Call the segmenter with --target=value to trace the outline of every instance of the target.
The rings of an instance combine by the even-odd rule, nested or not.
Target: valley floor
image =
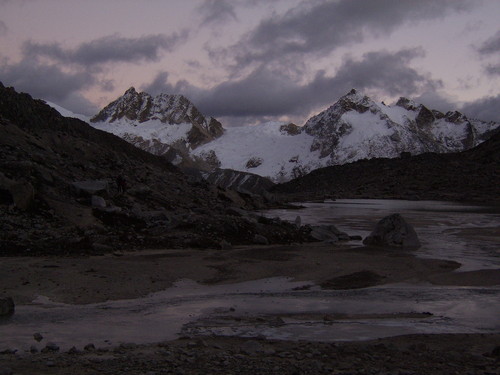
[[[230,250],[157,250],[134,252],[120,252],[99,256],[69,257],[2,257],[0,264],[0,294],[10,296],[18,303],[28,303],[41,294],[55,302],[83,304],[112,300],[136,298],[168,288],[178,279],[189,279],[202,284],[230,284],[274,277],[289,277],[299,281],[307,281],[332,289],[348,289],[400,282],[417,283],[427,282],[436,285],[486,286],[500,285],[500,270],[485,270],[453,273],[461,265],[453,261],[417,258],[408,251],[379,249],[348,245],[326,245],[322,243],[307,243],[307,244],[236,247]]]
[[[4,257],[0,263],[0,291],[2,295],[12,296],[18,305],[29,303],[38,295],[49,297],[52,301],[76,304],[84,304],[109,300],[138,298],[153,292],[164,290],[180,279],[190,279],[203,284],[228,284],[279,276],[312,282],[325,288],[342,289],[365,287],[379,284],[403,282],[414,284],[427,283],[438,285],[487,286],[500,285],[500,270],[485,270],[455,273],[460,264],[451,261],[417,258],[408,252],[350,246],[335,246],[316,243],[277,246],[239,247],[228,250],[160,250],[140,252],[122,252],[102,256],[68,257]],[[80,350],[75,353],[60,352],[0,354],[0,374],[7,374],[155,374],[438,374],[498,374],[500,334],[440,334],[436,335],[408,335],[371,341],[332,343],[300,341],[286,341],[208,336],[200,338],[183,338],[158,344],[142,345],[128,344],[113,348]]]

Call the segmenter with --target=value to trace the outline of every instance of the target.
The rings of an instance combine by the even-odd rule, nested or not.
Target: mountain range
[[[456,111],[442,112],[428,108],[407,98],[400,98],[394,106],[379,103],[353,89],[324,111],[312,117],[302,126],[281,122],[269,122],[254,126],[229,127],[225,130],[219,121],[205,117],[185,96],[161,94],[154,97],[146,93],[139,93],[132,87],[124,95],[111,103],[90,120],[91,126],[112,133],[145,150],[158,155],[164,155],[168,160],[181,167],[193,167],[208,171],[230,169],[266,177],[275,182],[284,182],[304,175],[318,168],[349,163],[357,160],[385,157],[392,158],[399,157],[402,153],[419,154],[427,152],[442,153],[464,151],[476,146],[498,131],[500,124],[467,118],[464,114]]]

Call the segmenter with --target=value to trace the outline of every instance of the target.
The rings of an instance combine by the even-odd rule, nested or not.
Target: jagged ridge
[[[172,161],[176,159],[186,157],[191,150],[222,135],[224,130],[220,122],[213,118],[207,119],[194,105],[190,100],[181,95],[175,95],[161,94],[154,97],[144,92],[137,92],[132,86],[119,98],[108,105],[89,121],[97,128],[114,133],[141,148],[158,155],[166,154],[170,152]]]

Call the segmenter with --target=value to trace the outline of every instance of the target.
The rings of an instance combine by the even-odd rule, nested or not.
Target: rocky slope
[[[305,176],[281,185],[277,185],[270,191],[285,195],[292,200],[302,200],[332,198],[382,198],[472,201],[500,204],[500,134],[496,133],[493,137],[476,147],[467,151],[447,154],[429,153],[413,156],[403,155],[403,157],[391,159],[383,158],[365,159],[352,163],[318,169]]]
[[[215,170],[207,174],[206,179],[209,182],[225,189],[229,189],[241,192],[241,193],[250,194],[266,195],[267,191],[275,184],[272,181],[264,177],[255,174],[232,170],[230,169],[215,169]]]
[[[220,247],[220,243],[252,243],[256,234],[267,237],[270,242],[300,241],[308,236],[293,225],[247,215],[241,208],[253,208],[255,202],[234,192],[229,192],[204,182],[194,182],[164,159],[141,150],[113,135],[96,129],[77,119],[66,118],[40,100],[34,100],[27,94],[20,94],[0,84],[0,255],[49,253],[62,254],[112,251],[148,247]],[[120,193],[115,180],[120,175],[125,177],[128,187],[125,193]]]
[[[110,132],[147,151],[157,155],[166,155],[178,165],[191,150],[222,135],[224,131],[221,124],[214,118],[207,119],[187,98],[181,95],[175,95],[161,94],[154,97],[144,92],[139,93],[132,87],[119,98],[111,103],[90,120],[94,127]]]

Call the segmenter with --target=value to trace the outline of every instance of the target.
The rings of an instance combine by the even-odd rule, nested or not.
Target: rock
[[[254,340],[250,340],[243,343],[240,347],[241,354],[242,353],[248,355],[255,355],[264,351],[264,347],[258,342]]]
[[[39,342],[43,339],[43,336],[39,333],[38,332],[33,335],[33,336],[36,341]]]
[[[77,354],[79,352],[77,348],[74,346],[70,348],[67,353],[70,354]]]
[[[24,210],[28,210],[31,206],[34,200],[35,195],[35,191],[33,186],[28,182],[15,182],[11,187],[10,191],[12,195],[15,204],[19,209]]]
[[[232,248],[232,247],[231,243],[225,240],[222,240],[220,243],[221,249],[224,250],[231,250]]]
[[[388,216],[379,221],[370,235],[364,239],[363,244],[370,246],[385,246],[409,248],[418,249],[421,245],[416,233],[412,226],[405,221],[400,214],[394,214],[389,216]]]
[[[9,317],[13,315],[15,311],[15,305],[13,299],[9,297],[5,297],[7,298],[0,298],[0,318],[3,317]]]
[[[52,342],[47,343],[47,344],[43,350],[42,348],[42,352],[46,353],[47,352],[56,352],[60,349],[58,345]]]
[[[347,241],[351,239],[348,234],[339,230],[333,225],[323,225],[321,226],[316,226],[312,227],[312,230],[310,234],[313,238],[317,240],[322,241],[333,243],[340,241]]]
[[[301,217],[302,216],[298,215],[295,220],[294,222],[297,227],[300,228],[301,226]]]
[[[92,245],[92,249],[98,252],[111,252],[115,249],[113,247],[108,245],[96,242],[95,241]]]
[[[91,200],[91,206],[94,208],[106,208],[107,205],[105,200],[101,197],[96,195],[92,195]]]
[[[14,374],[12,370],[10,368],[6,367],[4,368],[0,368],[0,375],[12,375]]]
[[[269,243],[268,239],[264,236],[257,234],[256,234],[253,239],[253,241],[255,244],[268,245]]]
[[[35,354],[38,353],[38,349],[35,345],[31,345],[30,348],[30,352],[31,354]]]
[[[88,180],[86,181],[79,181],[72,183],[72,187],[77,196],[108,195],[108,187],[109,183],[105,180]]]
[[[8,349],[1,350],[0,353],[1,354],[13,355],[14,354],[18,351],[17,349],[7,348]]]
[[[87,351],[95,351],[96,349],[94,344],[92,343],[88,343],[90,344],[85,345],[84,350]]]
[[[325,281],[320,284],[322,288],[327,289],[353,289],[364,288],[376,285],[382,281],[384,277],[373,272],[366,270],[353,273],[336,277],[332,279]]]

